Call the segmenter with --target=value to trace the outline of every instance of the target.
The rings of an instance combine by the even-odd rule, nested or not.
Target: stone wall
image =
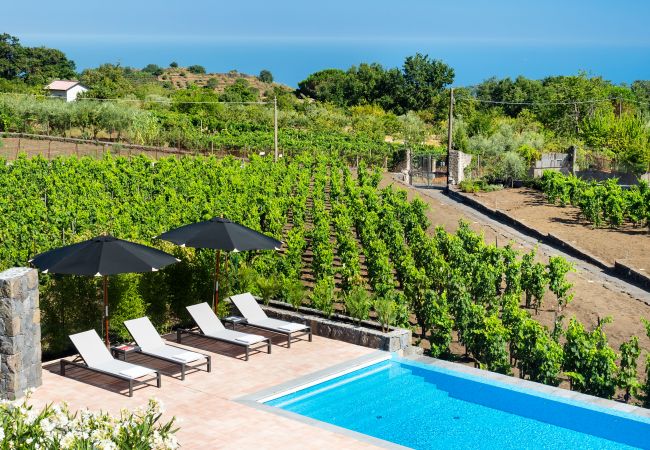
[[[456,150],[452,150],[449,154],[449,185],[456,185],[463,181],[465,177],[464,171],[470,164],[472,160],[472,155],[466,154],[460,151]]]
[[[411,346],[412,334],[410,330],[392,327],[386,332],[382,332],[380,324],[370,321],[361,321],[361,325],[351,322],[349,317],[334,314],[330,319],[324,317],[322,312],[308,307],[301,307],[297,312],[287,303],[271,300],[269,306],[260,305],[269,317],[292,322],[305,324],[311,327],[311,331],[315,335],[376,349],[393,352],[408,350]],[[235,305],[231,303],[231,313],[240,314]]]
[[[533,169],[533,177],[540,178],[545,170],[553,170],[558,171],[566,175],[570,173],[574,173],[574,157],[571,155],[575,154],[570,149],[570,153],[559,153],[555,152],[547,153],[543,153],[541,159],[535,162]]]
[[[12,400],[23,397],[28,389],[40,386],[42,378],[41,357],[41,337],[38,280],[38,275],[36,269],[26,268],[12,268],[0,273],[0,364],[1,368],[0,385],[0,397]]]

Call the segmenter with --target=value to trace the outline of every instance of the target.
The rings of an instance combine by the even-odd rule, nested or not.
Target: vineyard
[[[187,320],[183,307],[211,297],[212,252],[176,247],[151,239],[169,228],[221,215],[284,240],[282,252],[232,254],[220,285],[227,292],[253,291],[264,299],[279,298],[294,306],[309,305],[328,315],[340,310],[357,321],[373,317],[385,327],[393,325],[413,328],[417,344],[424,343],[432,356],[452,359],[465,358],[486,369],[557,386],[567,378],[575,390],[610,398],[620,389],[628,398],[642,398],[648,377],[638,378],[637,362],[641,352],[635,336],[621,346],[618,353],[608,345],[604,331],[607,319],[590,331],[573,318],[564,325],[561,312],[572,299],[571,286],[566,277],[573,267],[560,256],[541,263],[534,250],[525,254],[513,248],[488,244],[464,222],[453,235],[440,227],[431,230],[424,201],[408,201],[404,191],[378,187],[382,175],[361,165],[355,176],[340,159],[306,152],[274,164],[270,158],[253,157],[248,162],[210,157],[149,159],[145,157],[59,158],[49,161],[22,157],[0,167],[0,266],[24,265],[36,253],[105,232],[127,239],[155,245],[178,256],[182,262],[155,273],[112,277],[108,294],[115,324],[147,313],[161,329]],[[64,349],[69,334],[101,324],[96,280],[82,277],[42,276],[43,343],[50,352]],[[550,305],[558,312],[555,326],[548,330],[535,319],[536,311]],[[452,342],[464,350],[460,355],[452,353]],[[114,332],[125,334],[118,326]]]
[[[646,181],[640,180],[638,185],[634,185],[624,190],[618,183],[616,179],[610,179],[602,182],[586,181],[572,175],[566,176],[558,172],[546,171],[541,180],[541,187],[549,203],[558,204],[562,206],[571,205],[579,208],[583,217],[595,227],[599,227],[605,224],[613,228],[619,227],[626,222],[638,227],[650,227],[650,187]]]

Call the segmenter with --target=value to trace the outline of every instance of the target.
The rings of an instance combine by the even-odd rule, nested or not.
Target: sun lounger
[[[226,329],[219,319],[207,303],[201,303],[187,307],[188,311],[199,328],[200,332],[196,332],[188,329],[177,329],[177,342],[181,343],[181,338],[182,334],[188,334],[237,345],[245,348],[245,360],[248,360],[250,350],[266,346],[269,354],[271,353],[271,344],[270,339],[260,335],[250,334],[240,332]]]
[[[124,380],[128,382],[129,388],[129,396],[132,397],[134,383],[145,384],[149,381],[156,379],[158,388],[161,388],[161,376],[159,372],[145,367],[114,359],[109,351],[104,344],[95,330],[90,330],[69,336],[78,352],[85,364],[80,363],[63,359],[60,360],[61,375],[65,376],[65,370],[67,365],[78,367]],[[155,375],[144,380],[141,379],[151,375]]]
[[[207,365],[207,372],[211,372],[211,356],[186,350],[182,348],[167,344],[160,336],[153,325],[147,317],[139,318],[125,321],[124,324],[139,348],[136,352],[148,356],[179,365],[181,368],[181,380],[185,379],[186,368],[196,368]],[[198,364],[191,364],[197,361],[205,361]]]
[[[239,311],[247,320],[247,325],[258,328],[286,335],[287,337],[287,346],[290,347],[292,339],[296,338],[300,336],[308,335],[310,343],[312,340],[312,333],[310,327],[306,325],[270,318],[266,314],[255,299],[250,292],[231,296],[230,299],[235,305]]]

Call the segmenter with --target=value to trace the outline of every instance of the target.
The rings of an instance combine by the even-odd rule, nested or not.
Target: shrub
[[[265,83],[272,83],[274,79],[272,73],[268,70],[264,69],[262,70],[261,70],[258,76],[258,80]]]
[[[268,305],[271,299],[277,296],[280,291],[282,287],[279,281],[276,277],[272,276],[259,276],[256,281],[256,285],[265,305]]]
[[[366,290],[361,286],[354,286],[344,298],[345,307],[347,314],[359,323],[362,320],[366,320],[369,316],[371,305],[370,297]]]
[[[0,401],[0,448],[19,448],[108,449],[175,449],[179,447],[175,434],[178,430],[173,428],[174,419],[164,423],[160,422],[162,411],[161,404],[152,398],[144,408],[139,408],[133,412],[123,409],[118,417],[102,412],[92,412],[87,410],[71,413],[66,404],[50,404],[38,412],[25,399],[21,402]]]
[[[372,304],[377,315],[377,320],[381,323],[383,332],[388,331],[388,328],[394,324],[397,318],[398,310],[398,306],[395,300],[390,296],[377,296]]]
[[[334,281],[333,277],[326,277],[319,280],[314,287],[311,297],[312,305],[324,313],[329,318],[334,312]]]
[[[192,65],[188,67],[187,68],[187,69],[190,73],[195,74],[204,74],[206,73],[206,69],[203,66],[199,65]]]
[[[297,310],[302,304],[304,300],[306,292],[303,283],[298,279],[290,279],[285,281],[284,290],[284,297],[286,301],[290,304]]]

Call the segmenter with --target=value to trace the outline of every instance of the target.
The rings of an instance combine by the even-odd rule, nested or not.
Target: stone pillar
[[[472,159],[472,155],[463,153],[463,152],[456,150],[451,150],[449,154],[449,166],[448,170],[449,184],[452,185],[456,185],[464,180],[464,171],[466,167],[470,164]]]
[[[41,351],[41,338],[38,275],[36,269],[20,267],[9,269],[0,273],[0,364],[1,368],[0,381],[0,397],[12,400],[23,397],[28,389],[40,386],[42,382]]]

